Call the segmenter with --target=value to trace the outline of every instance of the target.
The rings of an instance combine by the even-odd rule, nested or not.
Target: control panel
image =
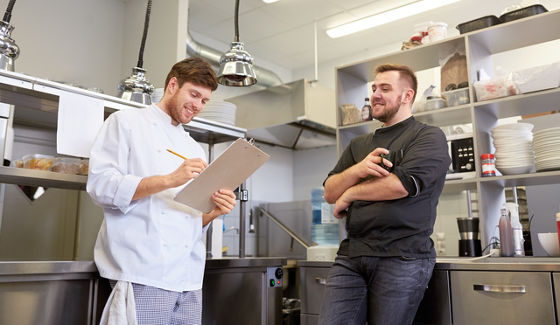
[[[267,282],[269,287],[282,287],[282,283],[283,269],[280,267],[268,267],[267,270]]]

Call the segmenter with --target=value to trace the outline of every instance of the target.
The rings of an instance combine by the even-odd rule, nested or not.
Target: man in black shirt
[[[341,244],[327,281],[327,288],[319,324],[383,324],[411,324],[435,264],[435,251],[430,236],[433,231],[438,200],[442,190],[450,160],[446,138],[441,129],[418,122],[411,114],[417,88],[417,80],[413,71],[405,66],[388,64],[377,67],[371,100],[374,118],[384,123],[382,127],[369,134],[354,138],[347,147],[324,183],[326,202],[335,203],[334,214],[339,218],[346,216],[346,228],[348,236]]]

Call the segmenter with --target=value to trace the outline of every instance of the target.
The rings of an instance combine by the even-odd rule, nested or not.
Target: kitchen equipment
[[[539,4],[534,5],[507,12],[503,14],[498,19],[503,23],[523,18],[538,14],[547,12],[548,10],[543,6]]]
[[[143,55],[148,29],[152,0],[148,0],[145,18],[144,27],[139,54],[137,65],[136,67],[132,68],[132,75],[126,79],[122,80],[118,87],[119,92],[118,97],[127,100],[137,102],[148,105],[152,104],[151,95],[155,87],[146,79],[145,74],[146,70],[142,68],[143,64]]]
[[[458,173],[475,171],[476,169],[474,159],[474,152],[473,137],[468,137],[466,138],[456,139],[448,141],[448,144],[450,149],[450,153],[452,160],[451,168],[453,172]]]
[[[9,24],[11,17],[11,13],[16,0],[10,0],[7,9],[3,18],[0,22],[0,69],[10,71],[14,71],[14,61],[19,55],[20,50],[13,39],[11,37],[11,33],[15,27]]]
[[[457,218],[458,227],[460,236],[459,243],[459,256],[481,256],[481,242],[479,238],[479,218]]]
[[[519,219],[518,204],[511,202],[505,202],[504,206],[510,216],[511,227],[512,231],[513,250],[514,256],[525,256],[524,245],[523,231],[522,226]]]
[[[432,42],[438,41],[443,39],[448,36],[447,35],[447,29],[448,25],[446,23],[442,22],[433,22],[428,25],[428,30],[429,41]]]
[[[460,238],[459,241],[459,256],[482,256],[481,242],[479,238],[479,218],[473,218],[472,214],[472,210],[471,191],[467,189],[466,195],[468,210],[468,218],[457,218],[458,225]]]
[[[459,24],[455,27],[460,31],[460,35],[461,34],[467,33],[472,31],[489,27],[495,25],[502,23],[499,18],[493,15],[489,15]]]

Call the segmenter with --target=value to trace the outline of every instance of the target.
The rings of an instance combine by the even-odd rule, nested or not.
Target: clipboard
[[[233,191],[255,171],[267,161],[269,160],[270,156],[255,146],[244,139],[239,138],[230,145],[222,154],[209,164],[205,170],[188,184],[175,196],[174,200],[181,203],[203,212],[209,212],[216,206],[211,199],[213,193],[220,189],[228,189]]]

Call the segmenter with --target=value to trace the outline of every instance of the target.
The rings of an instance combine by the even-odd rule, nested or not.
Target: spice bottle
[[[483,177],[494,176],[496,175],[495,158],[493,154],[483,154],[481,155],[482,175]]]
[[[366,101],[365,102],[362,108],[362,121],[367,121],[372,120],[372,108],[370,104],[370,99],[366,97],[364,101]]]

